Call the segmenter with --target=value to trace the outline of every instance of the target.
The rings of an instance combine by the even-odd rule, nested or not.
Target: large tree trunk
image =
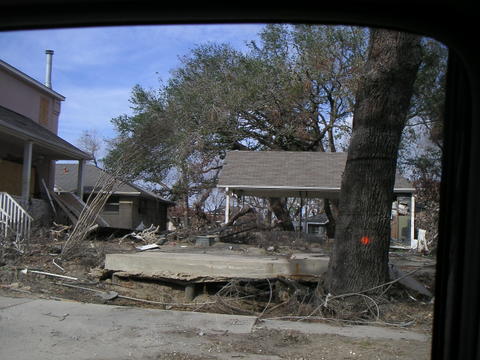
[[[342,181],[334,249],[329,265],[328,282],[330,292],[337,294],[360,291],[372,288],[388,281],[388,255],[390,240],[390,219],[398,149],[401,134],[405,124],[413,87],[421,57],[419,37],[413,35],[385,30],[372,30],[365,76],[359,85],[354,112],[352,136],[345,170]]]
[[[269,198],[270,208],[277,218],[282,229],[286,231],[294,231],[294,227],[290,215],[287,210],[285,200],[280,198]]]
[[[324,211],[329,221],[328,222],[326,226],[326,230],[327,236],[330,239],[334,238],[335,236],[336,220],[338,216],[338,201],[336,200],[328,199],[324,199]]]

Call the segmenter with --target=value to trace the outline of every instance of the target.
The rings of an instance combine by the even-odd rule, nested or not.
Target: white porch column
[[[33,142],[27,141],[24,145],[23,163],[22,174],[22,192],[21,194],[23,205],[27,207],[30,196],[31,172],[32,162],[32,158]]]
[[[225,224],[228,223],[230,214],[230,200],[229,189],[227,186],[226,191],[226,197],[225,214]]]
[[[415,230],[414,226],[415,224],[414,219],[415,221],[415,198],[413,193],[411,194],[410,209],[410,221],[411,239],[411,244],[413,244],[414,240]]]
[[[303,221],[303,214],[304,202],[301,192],[300,194],[300,205],[299,222],[299,231],[301,232],[305,232]]]
[[[77,194],[79,198],[83,201],[84,189],[84,170],[85,160],[79,160],[77,178]]]

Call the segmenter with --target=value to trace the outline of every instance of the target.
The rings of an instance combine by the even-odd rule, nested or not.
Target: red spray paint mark
[[[360,242],[361,244],[366,246],[367,245],[371,242],[370,238],[366,236],[363,236],[360,240]]]

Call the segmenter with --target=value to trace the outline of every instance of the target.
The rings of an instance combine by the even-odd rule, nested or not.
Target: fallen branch
[[[52,259],[52,263],[57,267],[63,272],[65,272],[64,268],[63,268],[55,262],[55,259]]]
[[[159,226],[156,227],[152,224],[150,227],[139,232],[132,232],[123,236],[120,240],[121,241],[125,240],[128,237],[132,237],[139,240],[145,242],[143,243],[149,244],[154,243],[160,239],[157,238],[157,234],[160,228]]]
[[[401,282],[405,278],[411,275],[422,268],[418,268],[413,271],[403,275],[395,279],[377,286],[357,292],[353,293],[348,293],[337,295],[327,294],[324,300],[307,315],[299,318],[305,320],[312,318],[314,314],[321,310],[323,308],[328,308],[328,304],[335,300],[343,299],[349,297],[353,297],[358,296],[371,302],[375,308],[375,321],[379,322],[380,314],[380,310],[377,301],[372,297],[365,294],[371,292],[380,288],[387,287],[381,294],[377,296],[378,300],[394,283]],[[370,311],[370,307],[367,303],[368,311]]]
[[[253,208],[249,206],[242,208],[240,211],[233,215],[229,221],[222,226],[230,226],[234,224],[237,219],[250,213],[254,213],[255,212]]]
[[[264,314],[270,305],[270,304],[272,300],[273,295],[272,286],[270,281],[267,277],[267,281],[269,286],[270,295],[269,293],[269,299],[267,304],[263,310],[258,317],[261,318]]]
[[[225,307],[236,312],[240,314],[246,315],[257,316],[258,314],[252,311],[246,310],[232,305],[227,303],[225,300],[220,297],[217,297],[218,302]]]
[[[59,238],[66,233],[73,227],[70,225],[56,224],[58,223],[53,222],[54,228],[50,229],[50,233],[53,238],[57,239]]]
[[[397,323],[392,323],[379,320],[377,321],[370,321],[357,319],[357,320],[340,319],[336,318],[330,318],[318,316],[313,316],[308,319],[309,320],[336,322],[336,323],[340,322],[352,324],[377,325],[384,325],[405,328],[413,325],[416,321],[412,321]],[[291,320],[302,321],[306,320],[306,316],[279,316],[277,317],[265,318],[260,320],[266,321],[273,320]]]
[[[256,226],[250,227],[248,227],[235,232],[229,233],[223,235],[219,235],[219,239],[226,239],[226,238],[235,236],[239,234],[253,230],[258,229],[258,227]]]

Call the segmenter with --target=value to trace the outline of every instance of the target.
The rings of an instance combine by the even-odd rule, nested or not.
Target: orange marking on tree
[[[361,244],[364,245],[368,245],[371,241],[369,237],[365,236],[363,236],[360,240]]]

